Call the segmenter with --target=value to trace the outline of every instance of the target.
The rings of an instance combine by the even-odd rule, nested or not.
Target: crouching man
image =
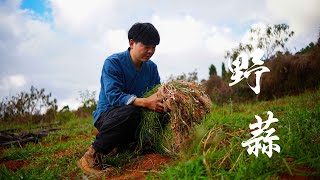
[[[128,33],[129,47],[126,51],[114,54],[108,57],[105,61],[102,70],[101,81],[100,79],[101,87],[97,107],[93,114],[93,124],[99,131],[94,141],[82,158],[78,161],[78,166],[87,174],[93,175],[99,177],[102,173],[100,166],[102,162],[102,157],[107,156],[111,156],[116,153],[117,147],[129,144],[133,142],[137,141],[136,131],[140,122],[140,108],[143,107],[158,112],[163,112],[163,108],[162,99],[159,98],[156,93],[147,98],[142,98],[144,93],[152,89],[155,85],[160,84],[160,79],[156,64],[150,60],[150,59],[155,52],[156,48],[160,41],[160,37],[156,28],[151,23],[136,23],[130,29]]]

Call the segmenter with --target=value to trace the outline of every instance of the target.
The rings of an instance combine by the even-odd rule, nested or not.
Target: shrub
[[[298,55],[287,55],[279,54],[266,62],[265,65],[270,69],[270,73],[264,73],[262,76],[262,81],[261,92],[257,98],[262,99],[268,100],[277,97],[281,97],[285,95],[290,95],[297,94],[303,92],[307,89],[314,89],[319,87],[320,83],[320,76],[319,72],[320,66],[320,47],[318,45],[312,49],[310,49],[307,53]]]
[[[39,90],[33,86],[31,86],[30,92],[22,92],[10,98],[7,97],[2,100],[0,104],[0,121],[5,122],[15,121],[20,122],[24,122],[29,121],[34,122],[49,121],[55,118],[56,111],[57,107],[57,99],[50,100],[52,93],[46,94],[44,89]]]
[[[222,80],[222,78],[216,75],[211,75],[208,81],[205,82],[205,91],[209,96],[212,101],[217,104],[221,104],[228,101],[230,99],[232,92],[232,90],[227,83]]]
[[[76,116],[80,118],[87,118],[92,116],[92,112],[96,109],[97,102],[95,98],[96,94],[96,91],[90,92],[87,90],[83,91],[81,91],[79,92],[82,105],[75,111]]]

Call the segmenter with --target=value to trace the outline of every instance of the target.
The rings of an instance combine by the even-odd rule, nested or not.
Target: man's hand
[[[161,112],[160,113],[164,111],[164,106],[162,102],[163,99],[159,97],[159,93],[157,92],[152,95],[146,98],[136,98],[133,103],[134,106],[137,106],[144,107],[157,112]]]

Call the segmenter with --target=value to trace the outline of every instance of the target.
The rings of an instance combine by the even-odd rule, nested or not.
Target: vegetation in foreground
[[[185,150],[181,155],[182,159],[173,166],[165,168],[164,171],[156,176],[162,179],[219,179],[223,178],[232,179],[265,179],[289,177],[293,175],[298,176],[315,176],[320,177],[320,90],[310,92],[294,97],[288,97],[266,102],[259,102],[252,104],[229,104],[222,107],[214,107],[213,112],[206,117],[203,121],[196,129],[192,140]],[[279,119],[279,122],[270,125],[277,130],[271,135],[277,135],[280,139],[272,143],[280,145],[281,149],[280,154],[274,151],[271,159],[260,151],[258,158],[252,154],[248,156],[247,149],[241,146],[242,142],[251,138],[249,124],[258,122],[253,115],[258,115],[262,117],[263,121],[267,120],[266,111],[270,111],[274,113],[274,117]]]
[[[175,158],[169,166],[163,167],[162,171],[154,174],[149,174],[148,179],[158,178],[163,179],[216,179],[225,178],[229,179],[278,178],[294,175],[305,176],[320,176],[320,89],[297,96],[287,97],[271,101],[248,104],[236,104],[231,102],[222,106],[214,106],[212,111],[196,128],[192,136],[180,153],[179,158]],[[70,116],[69,120],[55,127],[61,130],[51,133],[37,144],[29,143],[23,146],[13,145],[7,148],[1,148],[0,164],[0,179],[60,179],[82,177],[83,173],[76,165],[76,161],[80,158],[90,145],[96,133],[91,123],[91,118],[81,119]],[[274,151],[271,159],[260,151],[258,157],[248,154],[245,148],[240,143],[251,138],[249,124],[256,122],[254,115],[260,115],[265,122],[267,118],[266,111],[272,111],[279,122],[271,124],[277,130],[272,134],[277,136],[281,139],[273,142],[281,146],[280,154]],[[112,159],[113,164],[120,170],[124,159],[128,158],[125,163],[130,162],[131,154],[123,153]],[[20,131],[34,131],[44,125],[30,125],[28,126],[20,126]],[[3,124],[1,131],[15,126]]]

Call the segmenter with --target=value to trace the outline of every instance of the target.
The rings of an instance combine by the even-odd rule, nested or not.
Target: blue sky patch
[[[26,10],[25,9],[33,11],[35,14],[41,17],[41,19],[48,21],[52,21],[52,10],[51,10],[49,2],[46,0],[22,0],[22,2],[20,6],[20,9]]]

